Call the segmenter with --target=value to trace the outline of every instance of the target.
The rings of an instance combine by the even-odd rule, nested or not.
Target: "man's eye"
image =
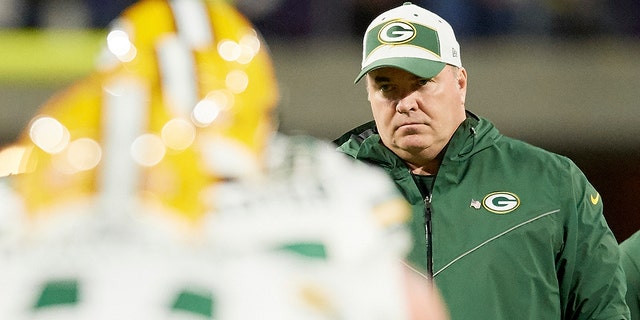
[[[392,86],[388,84],[384,84],[379,86],[379,90],[382,92],[389,92],[392,88]]]
[[[419,79],[418,82],[419,85],[422,86],[426,85],[430,80],[431,79]]]

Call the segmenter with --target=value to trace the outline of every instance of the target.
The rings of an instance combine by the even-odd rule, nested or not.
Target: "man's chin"
[[[428,142],[431,140],[423,135],[413,134],[415,135],[405,135],[399,138],[395,139],[395,143],[398,148],[408,151],[413,150],[413,151],[426,149],[430,145]]]

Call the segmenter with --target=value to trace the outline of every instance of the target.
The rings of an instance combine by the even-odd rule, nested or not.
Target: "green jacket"
[[[622,251],[622,264],[625,271],[627,282],[627,290],[626,297],[627,303],[631,311],[631,320],[640,320],[640,231],[638,231],[620,244],[620,247]]]
[[[600,196],[576,165],[569,159],[502,135],[489,121],[468,113],[468,117],[459,127],[450,141],[434,183],[431,200],[432,256],[427,260],[432,263],[433,277],[447,304],[453,320],[486,319],[496,320],[551,319],[629,319],[629,312],[624,300],[626,288],[618,244],[602,214],[603,208]],[[427,205],[404,162],[382,144],[372,121],[347,133],[337,140],[338,150],[356,159],[383,167],[413,207],[412,233],[414,246],[407,260],[420,270],[427,271],[425,212]]]

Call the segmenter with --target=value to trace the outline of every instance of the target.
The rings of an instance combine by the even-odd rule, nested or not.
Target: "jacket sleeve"
[[[640,231],[637,231],[636,233],[626,240],[620,245],[622,252],[622,265],[626,275],[627,287],[626,300],[631,312],[632,319],[640,319]]]
[[[603,202],[599,194],[576,165],[570,161],[567,180],[571,181],[567,194],[568,198],[563,207],[568,213],[565,224],[565,245],[557,262],[563,310],[563,319],[607,319],[611,320],[630,319],[629,310],[625,301],[626,283],[621,264],[621,258],[619,246],[603,215]]]

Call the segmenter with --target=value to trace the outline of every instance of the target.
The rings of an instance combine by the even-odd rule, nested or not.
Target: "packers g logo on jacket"
[[[520,203],[520,199],[516,194],[508,192],[494,192],[485,196],[482,201],[482,204],[485,209],[491,212],[498,214],[505,214],[513,211],[519,207]]]

